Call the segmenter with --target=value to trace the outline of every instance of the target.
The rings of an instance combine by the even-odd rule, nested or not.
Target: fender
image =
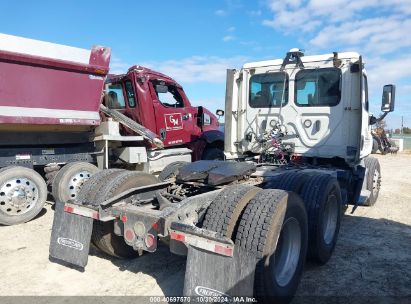
[[[216,130],[210,130],[202,133],[200,137],[195,141],[188,144],[188,148],[192,150],[192,160],[194,161],[201,160],[202,155],[205,148],[210,145],[219,147],[223,148],[224,138],[224,134],[222,131]]]
[[[202,133],[201,138],[201,139],[205,140],[207,144],[211,144],[219,142],[221,142],[221,145],[224,141],[224,132],[223,132],[219,130],[210,130]]]

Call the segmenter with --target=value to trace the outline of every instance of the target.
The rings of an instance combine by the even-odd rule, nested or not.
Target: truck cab
[[[337,53],[313,56],[306,56],[297,49],[292,49],[284,59],[247,63],[240,71],[229,70],[228,92],[226,103],[226,115],[225,150],[227,158],[245,158],[257,155],[274,156],[279,160],[287,156],[328,160],[339,159],[350,165],[356,164],[371,153],[372,143],[369,108],[367,75],[362,58],[358,53],[353,52]],[[383,89],[393,95],[394,86],[388,85]]]
[[[205,149],[213,147],[220,147],[222,156],[223,134],[218,129],[219,125],[217,117],[205,108],[192,106],[182,87],[173,79],[163,74],[141,66],[136,65],[130,68],[126,74],[120,75],[110,75],[106,82],[106,106],[122,113],[157,134],[163,142],[165,148],[184,146],[190,148],[193,152],[193,160],[201,159]],[[130,133],[130,130],[122,130],[126,133]]]

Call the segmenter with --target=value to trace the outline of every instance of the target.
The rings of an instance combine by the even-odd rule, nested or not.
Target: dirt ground
[[[359,207],[352,213],[352,206],[347,210],[343,220],[339,239],[333,257],[325,266],[307,265],[296,296],[371,296],[382,297],[411,296],[411,155],[401,154],[398,155],[377,156],[381,162],[383,178],[382,188],[377,204],[373,207]],[[49,204],[37,219],[23,225],[0,228],[0,295],[16,296],[20,295],[130,295],[162,295],[169,296],[182,294],[185,265],[185,259],[169,253],[164,245],[155,254],[146,254],[139,258],[129,261],[109,259],[92,248],[87,268],[83,273],[48,261],[48,248],[53,217],[53,213]]]

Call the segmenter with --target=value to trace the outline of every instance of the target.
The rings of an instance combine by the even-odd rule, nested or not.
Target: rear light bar
[[[232,257],[234,253],[234,245],[224,243],[198,236],[174,230],[170,230],[170,238],[173,240],[182,242],[188,245],[192,245],[193,246],[207,251],[216,253],[225,256]]]

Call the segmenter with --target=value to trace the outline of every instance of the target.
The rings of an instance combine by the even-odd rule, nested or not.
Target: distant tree
[[[406,134],[411,134],[411,128],[407,127],[404,127],[403,129],[403,133]]]
[[[396,128],[394,132],[396,134],[400,134],[401,132],[402,131],[398,128]]]

